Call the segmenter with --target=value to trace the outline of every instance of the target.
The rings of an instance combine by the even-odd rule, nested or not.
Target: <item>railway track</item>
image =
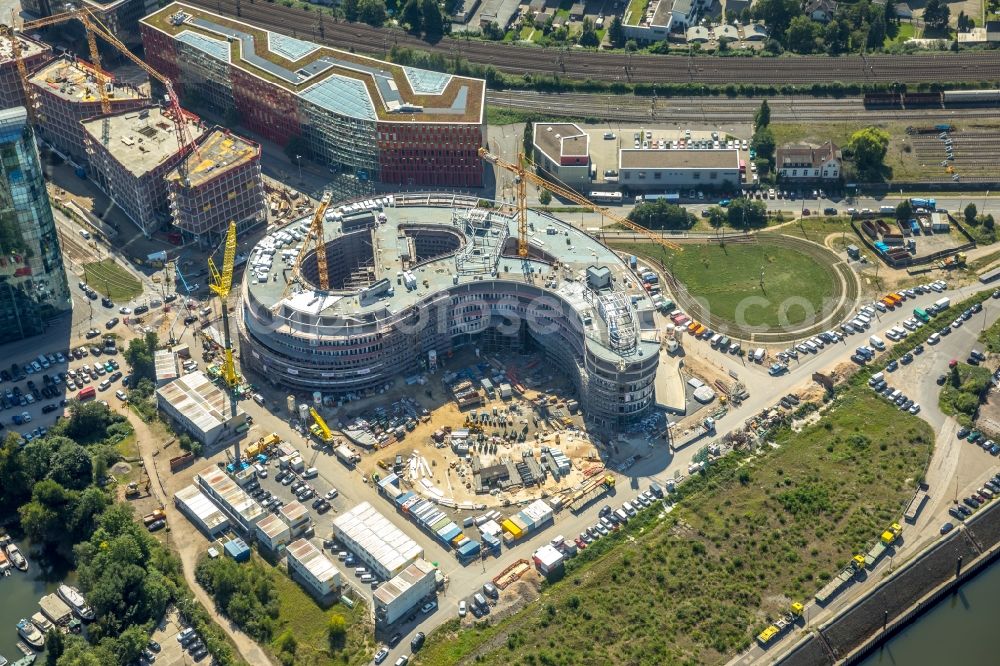
[[[663,122],[711,121],[724,122],[748,122],[760,106],[761,98],[691,97],[652,97],[587,93],[544,93],[533,91],[509,90],[487,92],[487,102],[496,107],[575,117],[596,117],[606,121],[635,122],[657,120]],[[997,118],[997,109],[976,108],[889,110],[870,110],[865,108],[861,97],[831,98],[777,97],[769,99],[772,120],[790,122],[843,120],[883,120],[933,122],[960,119]]]
[[[563,78],[612,82],[784,85],[789,84],[805,85],[840,82],[868,84],[938,82],[983,82],[984,87],[1000,78],[1000,51],[937,52],[906,55],[857,55],[838,57],[819,56],[731,58],[639,55],[530,47],[447,37],[432,43],[395,29],[373,27],[362,24],[338,22],[324,15],[321,22],[317,13],[261,0],[185,0],[191,4],[224,15],[233,16],[268,29],[336,47],[382,57],[394,46],[412,48],[448,57],[459,57],[472,63],[490,65],[503,72],[519,75],[557,75]]]

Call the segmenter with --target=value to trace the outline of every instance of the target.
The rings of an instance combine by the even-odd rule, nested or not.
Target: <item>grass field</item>
[[[93,289],[117,302],[123,302],[133,299],[142,293],[142,286],[140,281],[123,268],[115,263],[114,259],[107,259],[102,261],[84,264],[85,280]]]
[[[274,577],[278,593],[280,607],[274,635],[279,637],[286,629],[290,629],[296,641],[296,646],[293,663],[297,666],[316,666],[335,663],[350,665],[368,664],[374,654],[375,648],[371,625],[367,622],[368,608],[363,604],[357,604],[353,610],[339,603],[328,610],[321,609],[302,588],[284,574],[277,573]],[[333,651],[328,640],[327,628],[329,619],[334,614],[342,616],[346,622],[346,639],[341,649]]]
[[[781,325],[780,313],[784,303],[788,325],[797,325],[813,314],[820,312],[824,299],[835,298],[837,294],[836,279],[831,268],[795,249],[768,244],[763,235],[760,244],[685,245],[682,252],[675,252],[650,244],[615,244],[616,249],[642,256],[649,256],[662,262],[691,293],[702,299],[713,316],[742,325],[775,327]],[[803,298],[811,308],[811,314],[801,302]],[[762,289],[760,280],[762,267],[764,272]],[[795,306],[791,298],[801,303]]]
[[[754,634],[793,601],[807,599],[900,514],[928,460],[934,436],[928,424],[903,414],[863,386],[843,392],[819,421],[797,433],[787,428],[776,433],[774,445],[756,457],[735,453],[715,465],[707,475],[690,480],[681,488],[684,497],[670,514],[647,514],[631,522],[628,533],[613,536],[613,548],[589,548],[571,563],[563,580],[544,590],[540,600],[495,626],[457,633],[453,622],[432,634],[417,663],[438,666],[458,664],[717,664],[750,643]]]

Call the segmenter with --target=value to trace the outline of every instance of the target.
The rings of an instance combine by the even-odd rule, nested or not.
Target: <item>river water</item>
[[[12,569],[10,576],[0,578],[0,654],[12,662],[23,656],[15,644],[20,640],[16,627],[18,621],[22,618],[30,618],[33,613],[40,611],[38,600],[47,594],[55,591],[59,584],[66,580],[72,580],[64,565],[47,566],[37,553],[33,553],[29,542],[20,538],[16,542],[29,561],[29,570],[25,572]]]
[[[1000,664],[1000,634],[996,621],[1000,613],[1000,563],[995,563],[940,602],[862,662],[862,666],[936,666],[946,664]]]

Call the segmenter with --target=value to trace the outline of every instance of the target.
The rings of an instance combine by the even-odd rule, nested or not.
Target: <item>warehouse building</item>
[[[241,488],[221,469],[215,465],[211,465],[195,475],[196,482],[203,492],[211,498],[232,522],[233,526],[246,534],[253,534],[254,526],[267,514],[261,506]]]
[[[293,283],[292,258],[281,253],[282,233],[309,225],[306,217],[264,236],[249,254],[238,324],[242,364],[274,381],[301,390],[337,396],[377,391],[396,376],[414,374],[429,359],[447,357],[463,347],[504,354],[530,348],[539,351],[574,383],[582,410],[592,422],[614,428],[643,419],[653,406],[658,357],[653,303],[621,256],[577,227],[529,210],[527,223],[534,227],[526,263],[516,259],[518,224],[516,210],[455,204],[453,194],[439,195],[440,206],[426,205],[435,195],[407,200],[403,195],[351,202],[329,210],[324,228],[330,293],[318,291],[318,262],[312,253],[302,262],[302,281]]]
[[[0,40],[0,104],[2,108],[21,107],[28,107],[25,92],[14,57],[12,44],[6,37]],[[27,71],[31,72],[39,68],[45,63],[52,59],[53,55],[51,46],[18,33],[16,38],[20,47],[21,57]]]
[[[533,123],[533,137],[534,161],[546,171],[571,188],[583,189],[591,182],[589,135],[575,123]]]
[[[334,536],[347,546],[358,558],[368,565],[373,574],[384,580],[393,578],[416,560],[423,557],[423,549],[412,539],[402,532],[399,528],[367,502],[362,502],[333,520]]]
[[[38,129],[40,137],[79,164],[85,163],[87,155],[86,134],[80,121],[102,114],[101,99],[97,72],[93,65],[75,57],[64,55],[45,64],[30,75],[29,82],[37,104]],[[150,101],[148,97],[132,86],[112,83],[109,95],[112,115],[135,110],[149,105]]]
[[[619,176],[621,185],[631,191],[660,191],[671,188],[714,188],[731,189],[739,187],[741,181],[739,151],[735,149],[688,149],[680,150],[622,149],[619,153]]]
[[[293,500],[280,508],[279,513],[283,521],[288,527],[292,538],[299,536],[307,530],[311,526],[310,516],[308,510],[304,505],[297,501]]]
[[[239,430],[246,427],[246,414],[238,405],[234,406],[231,398],[227,392],[214,385],[206,374],[200,370],[182,376],[156,390],[158,409],[170,418],[176,425],[206,446],[211,446],[217,442],[237,434]]]
[[[291,534],[287,524],[275,514],[268,514],[256,524],[255,529],[258,544],[273,556],[279,556],[281,552],[291,539]]]
[[[196,97],[219,113],[237,113],[242,125],[283,146],[294,138],[302,140],[309,155],[337,170],[355,174],[360,178],[407,185],[481,187],[485,168],[476,151],[485,143],[485,81],[397,65],[256,28],[237,19],[179,3],[173,3],[143,18],[140,25],[147,63],[170,78],[184,98]]]
[[[223,513],[196,485],[192,484],[178,491],[174,496],[175,506],[210,539],[214,539],[228,528],[230,523],[228,518]]]
[[[435,580],[436,568],[424,559],[417,559],[394,577],[378,587],[373,595],[374,613],[377,626],[389,626],[406,616],[426,599],[434,595],[436,587]]]
[[[287,565],[290,576],[295,580],[303,584],[309,593],[320,602],[332,601],[332,597],[338,593],[341,585],[341,574],[332,561],[318,548],[311,542],[306,539],[300,539],[291,543],[287,549]]]
[[[166,175],[184,158],[185,148],[179,144],[170,112],[157,106],[105,116],[97,116],[82,122],[91,173],[94,181],[139,228],[147,238],[169,221]],[[200,122],[186,117],[187,130],[195,142],[202,135],[203,129]]]
[[[197,151],[189,154],[181,164],[166,175],[169,206],[174,226],[188,238],[196,240],[204,247],[215,246],[227,232],[230,222],[235,222],[239,234],[266,221],[266,204],[260,159],[261,155],[260,145],[236,135],[227,129],[215,128],[199,142]]]

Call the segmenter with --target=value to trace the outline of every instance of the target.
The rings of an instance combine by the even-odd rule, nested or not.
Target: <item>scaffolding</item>
[[[457,275],[486,274],[495,275],[502,250],[509,237],[509,220],[499,213],[483,208],[453,209],[452,224],[463,229],[467,239],[466,243],[455,255]]]
[[[588,290],[595,300],[598,312],[607,325],[608,335],[607,346],[621,356],[630,356],[636,352],[638,340],[637,328],[630,299],[622,289],[613,289],[598,293]]]

